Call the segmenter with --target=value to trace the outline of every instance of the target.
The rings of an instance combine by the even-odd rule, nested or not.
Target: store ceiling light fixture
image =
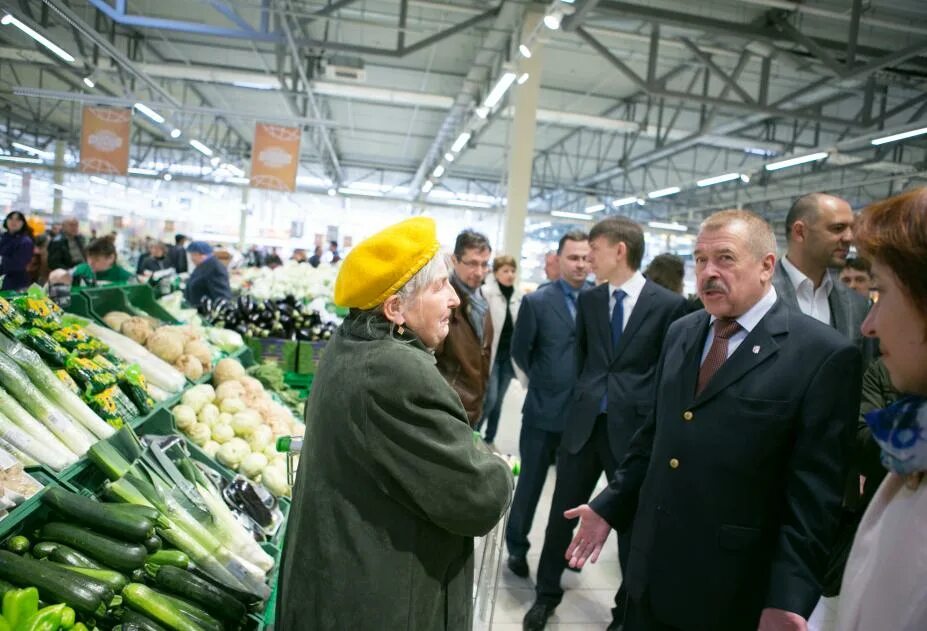
[[[12,15],[8,13],[0,19],[0,24],[14,26],[66,62],[71,63],[75,63],[75,57]]]
[[[134,104],[134,108],[155,122],[155,123],[162,124],[164,123],[166,119],[152,109],[147,106],[143,103],[138,102]]]
[[[19,156],[4,155],[0,155],[0,161],[19,163],[30,164],[42,164],[42,159],[38,158]]]
[[[384,197],[385,195],[383,192],[374,190],[351,188],[347,187],[338,188],[338,192],[345,195],[372,197]]]
[[[83,82],[87,87],[91,89],[95,88],[95,83],[91,77],[87,76],[83,78]]]
[[[126,171],[130,174],[137,175],[143,175],[154,176],[158,174],[158,171],[154,169],[143,168],[139,167],[131,167]]]
[[[648,199],[655,199],[664,197],[676,194],[680,192],[681,188],[677,186],[674,186],[656,190],[647,194]]]
[[[178,128],[174,128],[170,133],[170,137],[175,139],[180,137],[182,135],[182,131]]]
[[[519,51],[522,56],[527,59],[531,59],[532,55],[530,48],[524,44],[519,44]]]
[[[517,80],[517,85],[522,85],[527,82],[530,77],[529,73],[525,72],[525,73],[520,74]]]
[[[705,187],[737,180],[742,178],[742,174],[738,173],[728,173],[721,175],[699,180],[695,183],[699,187]]]
[[[682,224],[674,222],[669,223],[667,222],[652,221],[648,222],[648,226],[652,228],[682,232],[688,232],[688,227]]]
[[[823,151],[771,163],[765,165],[765,170],[770,171],[774,171],[790,167],[826,159],[829,155],[827,151]]]
[[[917,129],[908,131],[874,139],[870,141],[872,145],[876,146],[894,142],[922,135],[927,134],[927,127]]]
[[[451,147],[451,151],[456,154],[460,152],[467,144],[472,136],[472,133],[468,131],[461,133],[455,141]]]
[[[445,160],[449,162],[453,162],[456,158],[455,154],[451,152],[447,152],[444,156]]]
[[[636,196],[631,196],[614,200],[610,203],[613,207],[617,208],[638,202],[639,198]]]
[[[445,166],[441,164],[439,164],[434,170],[432,175],[436,178],[439,178],[443,176],[446,170]]]
[[[499,79],[484,101],[483,106],[492,109],[500,102],[505,94],[517,77],[516,73],[512,71],[506,71]]]
[[[604,204],[593,204],[595,205],[588,206],[585,210],[586,213],[596,213],[604,211],[606,207]]]
[[[213,154],[213,151],[208,147],[200,141],[195,139],[190,139],[189,143],[192,147],[204,155],[210,158]]]
[[[450,199],[445,202],[450,205],[469,207],[489,209],[493,205],[489,203],[463,199]]]
[[[41,158],[48,159],[54,158],[54,153],[46,151],[18,142],[12,142],[12,146],[17,148],[25,152]]]
[[[589,221],[593,219],[592,215],[584,213],[579,213],[563,211],[552,211],[551,215],[555,217],[572,219],[583,220]]]
[[[422,187],[422,192],[426,194],[430,192],[434,187],[434,182],[430,180],[427,180]]]

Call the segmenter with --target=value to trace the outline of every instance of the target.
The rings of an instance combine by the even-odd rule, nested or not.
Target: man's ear
[[[804,240],[806,236],[807,226],[801,219],[793,223],[792,230],[792,239],[800,242]]]
[[[401,312],[400,305],[400,300],[398,295],[392,295],[383,304],[383,312],[386,319],[395,324],[401,326],[405,324],[405,319]]]

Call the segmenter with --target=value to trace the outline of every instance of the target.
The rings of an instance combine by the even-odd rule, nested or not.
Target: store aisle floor
[[[616,538],[612,532],[598,562],[583,569],[582,573],[564,572],[562,583],[566,591],[563,601],[550,620],[547,628],[553,631],[605,629],[610,622],[614,595],[620,583],[620,569],[618,563]],[[519,578],[503,567],[492,626],[493,631],[514,631],[522,629],[521,620],[534,601],[534,580],[554,489],[555,471],[551,466],[529,538],[531,545],[528,557],[531,574],[528,579]],[[517,454],[524,390],[514,380],[503,403],[503,411],[495,446],[503,453]],[[604,475],[600,482],[600,489],[605,487]]]

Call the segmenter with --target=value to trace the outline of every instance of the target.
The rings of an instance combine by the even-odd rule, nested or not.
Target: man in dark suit
[[[523,407],[523,416],[519,442],[521,468],[506,530],[506,543],[509,554],[508,567],[518,576],[527,577],[529,573],[526,557],[529,547],[528,536],[549,467],[555,462],[572,396],[575,373],[571,359],[575,356],[575,321],[578,297],[581,290],[592,286],[587,281],[588,234],[573,230],[562,237],[557,251],[558,265],[558,279],[543,286],[523,298],[512,338],[512,357],[516,364],[528,377],[528,389]]]
[[[594,562],[612,527],[622,533],[634,522],[627,585],[630,597],[624,631],[702,630],[723,631],[803,630],[821,592],[820,583],[837,525],[848,453],[854,433],[861,374],[860,350],[833,329],[788,307],[771,286],[776,263],[774,234],[766,221],[747,211],[721,211],[704,221],[695,248],[697,284],[706,309],[689,315],[670,326],[659,362],[654,412],[635,438],[610,487],[588,504],[566,512],[569,517],[581,517],[581,525],[567,553],[571,566],[581,567],[590,557]]]
[[[189,269],[186,247],[189,238],[182,234],[175,234],[175,244],[171,248],[168,256],[171,265],[178,274],[186,273]]]
[[[557,479],[536,580],[537,600],[524,618],[524,628],[530,630],[543,629],[548,618],[562,599],[561,576],[566,564],[564,558],[576,521],[563,516],[564,511],[589,499],[603,471],[611,479],[635,432],[643,423],[652,406],[655,368],[665,334],[671,323],[686,313],[685,299],[644,278],[640,271],[645,246],[643,233],[639,225],[623,217],[610,217],[595,224],[590,233],[590,265],[599,280],[607,281],[579,296],[576,320],[576,353],[578,374],[557,461]],[[624,590],[620,590],[616,599],[613,628],[617,628],[623,616]],[[627,558],[627,546],[619,540],[619,558],[623,566]]]
[[[868,300],[845,286],[828,270],[845,266],[852,238],[853,213],[849,203],[840,198],[822,193],[813,193],[797,198],[786,217],[787,252],[776,266],[773,284],[781,300],[786,304],[836,329],[863,349],[865,339],[861,333],[860,326],[868,311]]]

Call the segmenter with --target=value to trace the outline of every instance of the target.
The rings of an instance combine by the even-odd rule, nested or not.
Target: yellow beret
[[[378,306],[402,287],[435,256],[439,249],[434,219],[423,217],[415,217],[393,225],[363,241],[353,248],[342,263],[335,283],[334,300],[337,306],[367,310]]]

